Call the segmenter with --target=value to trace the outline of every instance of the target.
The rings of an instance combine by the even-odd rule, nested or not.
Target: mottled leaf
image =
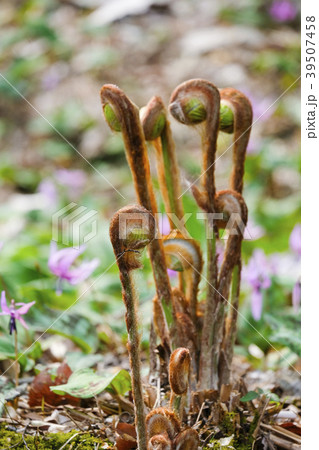
[[[97,395],[106,389],[111,392],[121,395],[125,394],[129,390],[131,389],[131,382],[129,372],[122,370],[115,374],[98,375],[93,370],[85,368],[87,369],[80,369],[74,372],[70,377],[67,383],[63,385],[53,386],[50,389],[57,394],[61,395],[68,394],[78,398],[89,398]]]

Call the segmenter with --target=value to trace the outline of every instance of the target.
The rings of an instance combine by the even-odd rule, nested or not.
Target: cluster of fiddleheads
[[[184,213],[179,169],[167,111],[160,97],[153,97],[145,108],[140,111],[119,88],[113,85],[104,85],[100,91],[104,116],[111,129],[122,134],[128,163],[132,174],[138,205],[127,207],[117,212],[111,222],[110,235],[119,268],[125,306],[134,401],[139,449],[195,449],[200,444],[195,429],[182,427],[187,401],[192,398],[188,393],[217,391],[224,401],[231,389],[231,365],[235,340],[240,287],[241,257],[241,245],[247,220],[247,208],[242,195],[245,157],[252,121],[252,112],[249,100],[237,90],[230,88],[220,90],[207,80],[195,79],[186,82],[177,87],[172,94],[168,110],[175,119],[185,125],[200,128],[203,159],[200,188],[194,182],[190,188],[198,205],[207,215],[208,234],[207,240],[206,276],[202,274],[203,260],[200,244],[188,234]],[[148,245],[156,292],[153,304],[152,332],[157,334],[160,343],[157,348],[160,361],[158,375],[162,383],[169,382],[171,393],[167,405],[147,412],[143,399],[139,337],[137,316],[138,302],[131,271],[140,267],[139,252]],[[217,191],[215,181],[215,167],[218,132],[232,133],[234,137],[232,170],[228,190]],[[156,234],[156,216],[158,212],[150,171],[148,147],[155,153],[159,186],[166,212],[169,218],[171,233],[163,237]],[[221,230],[227,228],[229,233],[222,263],[218,264],[216,246]],[[179,272],[179,287],[172,288],[167,272],[167,267]],[[207,282],[205,300],[199,301],[198,291],[201,277]],[[150,350],[155,353],[154,338]]]

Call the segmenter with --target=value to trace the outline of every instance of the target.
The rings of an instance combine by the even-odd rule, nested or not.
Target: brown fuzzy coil
[[[189,377],[190,371],[190,363],[191,359],[189,350],[185,348],[177,348],[172,354],[170,358],[169,371],[169,378],[170,386],[173,392],[177,395],[181,395],[185,394],[188,388]]]
[[[154,410],[149,413],[146,418],[146,423],[149,439],[156,435],[163,434],[167,433],[167,434],[170,439],[174,439],[180,430],[180,422],[175,413],[165,408],[160,407]]]

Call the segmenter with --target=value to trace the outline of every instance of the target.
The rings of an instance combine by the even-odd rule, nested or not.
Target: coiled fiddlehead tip
[[[180,122],[187,125],[195,125],[200,123],[205,120],[207,115],[205,107],[203,103],[197,98],[189,98],[187,99],[181,99],[180,102],[174,102],[170,104],[169,108],[170,112],[175,119]]]
[[[160,136],[166,124],[166,117],[165,108],[163,103],[160,97],[154,96],[145,107],[140,110],[140,116],[145,138],[148,141],[154,140]]]
[[[233,88],[225,88],[220,90],[221,101],[223,105],[229,106],[233,113],[233,131],[234,135],[233,152],[233,165],[230,180],[230,188],[242,194],[243,186],[244,168],[246,151],[249,140],[252,124],[253,113],[251,104],[248,98],[241,92]],[[225,126],[227,129],[227,122],[226,118],[228,114],[225,114]],[[229,131],[225,130],[230,133],[231,127],[230,127]]]
[[[170,235],[164,237],[163,242],[167,266],[169,269],[181,272],[190,268],[193,266],[195,266],[197,270],[201,266],[202,258],[200,248],[197,242],[190,239],[186,239],[183,234],[176,230],[174,237]]]
[[[219,127],[220,131],[231,134],[234,132],[234,114],[232,108],[226,103],[222,101],[221,100],[220,110]]]
[[[105,119],[112,130],[116,132],[120,132],[122,131],[122,127],[120,122],[116,115],[115,111],[109,103],[107,103],[106,105],[105,103],[103,110]]]
[[[127,138],[130,134],[135,132],[133,123],[139,122],[139,115],[138,108],[117,85],[109,84],[104,84],[100,91],[100,95],[104,117],[110,128],[114,131],[122,131],[124,139]]]
[[[222,101],[224,105],[228,106],[232,105],[232,109],[233,113],[237,118],[240,122],[245,122],[244,126],[248,126],[252,121],[253,112],[252,111],[252,106],[250,100],[240,91],[236,89],[232,88],[224,88],[220,90],[221,101]]]
[[[169,108],[170,112],[175,119],[180,122],[187,125],[196,125],[206,120],[210,113],[213,107],[212,101],[219,100],[219,93],[217,88],[213,84],[201,79],[192,79],[183,83],[176,88],[172,94]]]
[[[121,119],[119,115],[117,114],[116,109],[110,98],[110,97],[115,96],[120,94],[121,90],[115,85],[109,84],[105,84],[101,89],[100,94],[102,106],[104,117],[109,126],[113,131],[117,132],[121,132],[122,128]]]
[[[165,434],[172,440],[173,440],[180,430],[180,422],[175,413],[166,408],[161,407],[153,410],[147,415],[146,419],[146,423],[149,439],[156,435]]]
[[[215,198],[215,202],[216,212],[223,214],[223,219],[217,221],[218,228],[225,228],[232,214],[238,214],[245,226],[247,224],[248,212],[247,206],[241,194],[233,190],[228,189],[217,192]]]
[[[110,227],[110,237],[118,265],[122,269],[127,271],[135,269],[141,266],[139,259],[140,250],[144,249],[155,237],[155,220],[151,213],[143,207],[138,205],[124,207],[115,213],[111,220]]]
[[[189,350],[186,348],[178,348],[171,354],[169,366],[169,378],[170,386],[175,395],[182,395],[186,393],[188,388],[190,371],[190,367],[191,359]]]
[[[174,448],[177,450],[197,450],[200,443],[199,436],[196,430],[192,428],[188,428],[179,433],[174,442]]]
[[[167,435],[163,434],[153,436],[149,441],[148,444],[148,450],[170,450],[174,447],[173,446],[172,442]]]

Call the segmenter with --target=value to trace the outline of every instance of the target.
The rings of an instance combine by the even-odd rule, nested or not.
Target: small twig
[[[22,439],[27,450],[30,450],[25,440],[25,434],[27,429],[29,425],[29,423],[28,423],[25,428],[22,435]]]
[[[65,409],[64,411],[64,415],[65,413],[68,418],[69,416],[69,418],[76,426],[78,428],[83,432],[85,431],[72,416],[73,415],[69,414]]]
[[[104,422],[104,418],[102,410],[97,396],[94,396],[94,398],[96,402],[98,410],[99,415],[102,422],[102,423]]]
[[[210,441],[213,436],[215,436],[216,432],[214,431],[212,432],[211,432],[207,438],[205,440],[203,444],[203,447]]]
[[[269,399],[264,396],[262,398],[262,403],[257,414],[259,415],[255,430],[254,431],[252,435],[255,441],[258,435],[260,426],[265,413],[267,407],[269,402]]]
[[[157,395],[155,403],[153,408],[156,409],[159,405],[160,407],[161,392],[161,388],[160,377],[158,377],[157,382]]]
[[[280,448],[288,450],[299,450],[301,449],[301,445],[299,444],[293,443],[282,438],[272,433],[270,433],[269,432],[268,437],[274,444]]]
[[[23,440],[22,438],[19,442],[9,447],[6,447],[2,450],[8,450],[16,447],[20,445],[23,441]]]
[[[281,437],[285,437],[290,440],[293,440],[295,443],[300,444],[301,442],[301,438],[297,435],[283,428],[277,426],[273,426],[262,423],[260,425],[261,428],[271,432],[275,434],[279,434]]]
[[[202,404],[197,417],[196,420],[194,427],[198,424],[196,423],[199,423],[199,420],[202,413],[203,409],[205,405],[205,400]]]
[[[154,324],[152,321],[150,325],[149,344],[149,364],[150,368],[149,373],[148,379],[149,377],[149,381],[152,385],[153,380],[156,376],[157,372],[157,362],[156,347],[156,343],[157,337]]]
[[[26,450],[30,450],[25,440],[24,436],[29,425],[29,422],[25,427],[23,431],[23,433],[20,441],[17,443],[9,447],[6,447],[2,450],[8,450],[14,448],[18,446],[23,442],[25,446],[28,449]],[[11,420],[13,420],[12,418]]]
[[[66,447],[66,445],[70,442],[77,436],[81,433],[79,432],[77,433],[76,433],[69,438],[59,449],[60,450],[61,450]]]

